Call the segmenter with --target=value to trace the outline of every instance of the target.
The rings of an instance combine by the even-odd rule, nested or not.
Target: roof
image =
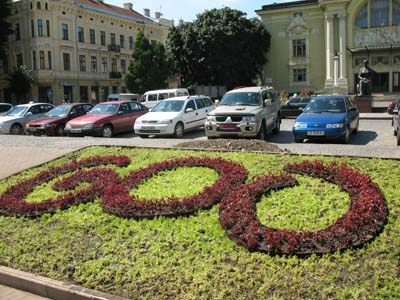
[[[275,3],[268,5],[263,5],[261,10],[257,10],[255,11],[271,10],[278,9],[291,8],[305,6],[316,4],[318,4],[319,0],[304,0],[300,1],[296,1],[283,3]]]
[[[250,92],[260,92],[261,90],[272,89],[272,87],[254,86],[256,87],[246,87],[234,89],[227,92],[228,93],[245,92],[243,93]]]
[[[365,53],[377,51],[385,51],[400,50],[400,45],[382,45],[380,46],[368,46],[360,47],[348,48],[348,50],[352,53]]]
[[[102,1],[96,0],[75,0],[75,5],[80,6],[84,8],[102,13],[109,14],[118,17],[123,18],[134,21],[143,23],[146,22],[154,22],[148,18],[134,10],[127,9],[120,7],[108,4]]]

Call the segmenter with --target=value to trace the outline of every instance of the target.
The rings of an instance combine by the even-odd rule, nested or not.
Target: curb
[[[51,279],[41,276],[17,270],[2,266],[0,266],[0,284],[43,297],[55,300],[129,300],[129,299],[89,289],[72,284]]]

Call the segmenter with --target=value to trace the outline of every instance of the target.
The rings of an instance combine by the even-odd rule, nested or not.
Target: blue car
[[[318,96],[311,99],[304,109],[302,114],[296,119],[292,130],[294,135],[295,142],[300,143],[307,139],[338,139],[344,143],[348,143],[350,138],[351,133],[357,133],[359,124],[359,113],[357,108],[352,101],[350,97],[339,95],[333,95],[331,96]]]

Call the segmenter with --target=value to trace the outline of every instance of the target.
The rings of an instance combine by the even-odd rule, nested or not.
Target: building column
[[[342,15],[338,15],[339,19],[339,58],[340,70],[339,79],[342,80],[347,78],[347,59],[346,52],[347,48],[346,37],[346,28],[345,23],[346,15],[344,14],[340,14]]]
[[[333,68],[334,46],[334,41],[333,22],[334,16],[332,15],[325,15],[325,20],[326,20],[325,24],[326,30],[326,78],[325,86],[334,84],[333,83]]]

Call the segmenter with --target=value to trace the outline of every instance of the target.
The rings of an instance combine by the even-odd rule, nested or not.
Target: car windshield
[[[27,111],[28,107],[26,106],[16,106],[12,108],[7,114],[7,115],[14,116],[21,116]]]
[[[89,114],[115,114],[118,108],[118,104],[109,104],[105,103],[103,104],[98,104],[91,109],[88,113]]]
[[[152,112],[177,112],[181,111],[185,102],[184,101],[172,100],[164,100],[156,105],[152,110]]]
[[[220,105],[233,106],[239,105],[248,106],[257,106],[261,104],[261,98],[259,93],[255,92],[232,92],[234,93],[225,94],[223,98],[221,99],[220,104]]]
[[[70,106],[58,106],[50,110],[47,114],[48,117],[63,117],[67,116],[71,108]]]
[[[326,113],[324,112],[333,113],[341,113],[346,112],[344,99],[340,98],[314,98],[310,100],[310,101],[305,107],[303,112],[308,113]]]

